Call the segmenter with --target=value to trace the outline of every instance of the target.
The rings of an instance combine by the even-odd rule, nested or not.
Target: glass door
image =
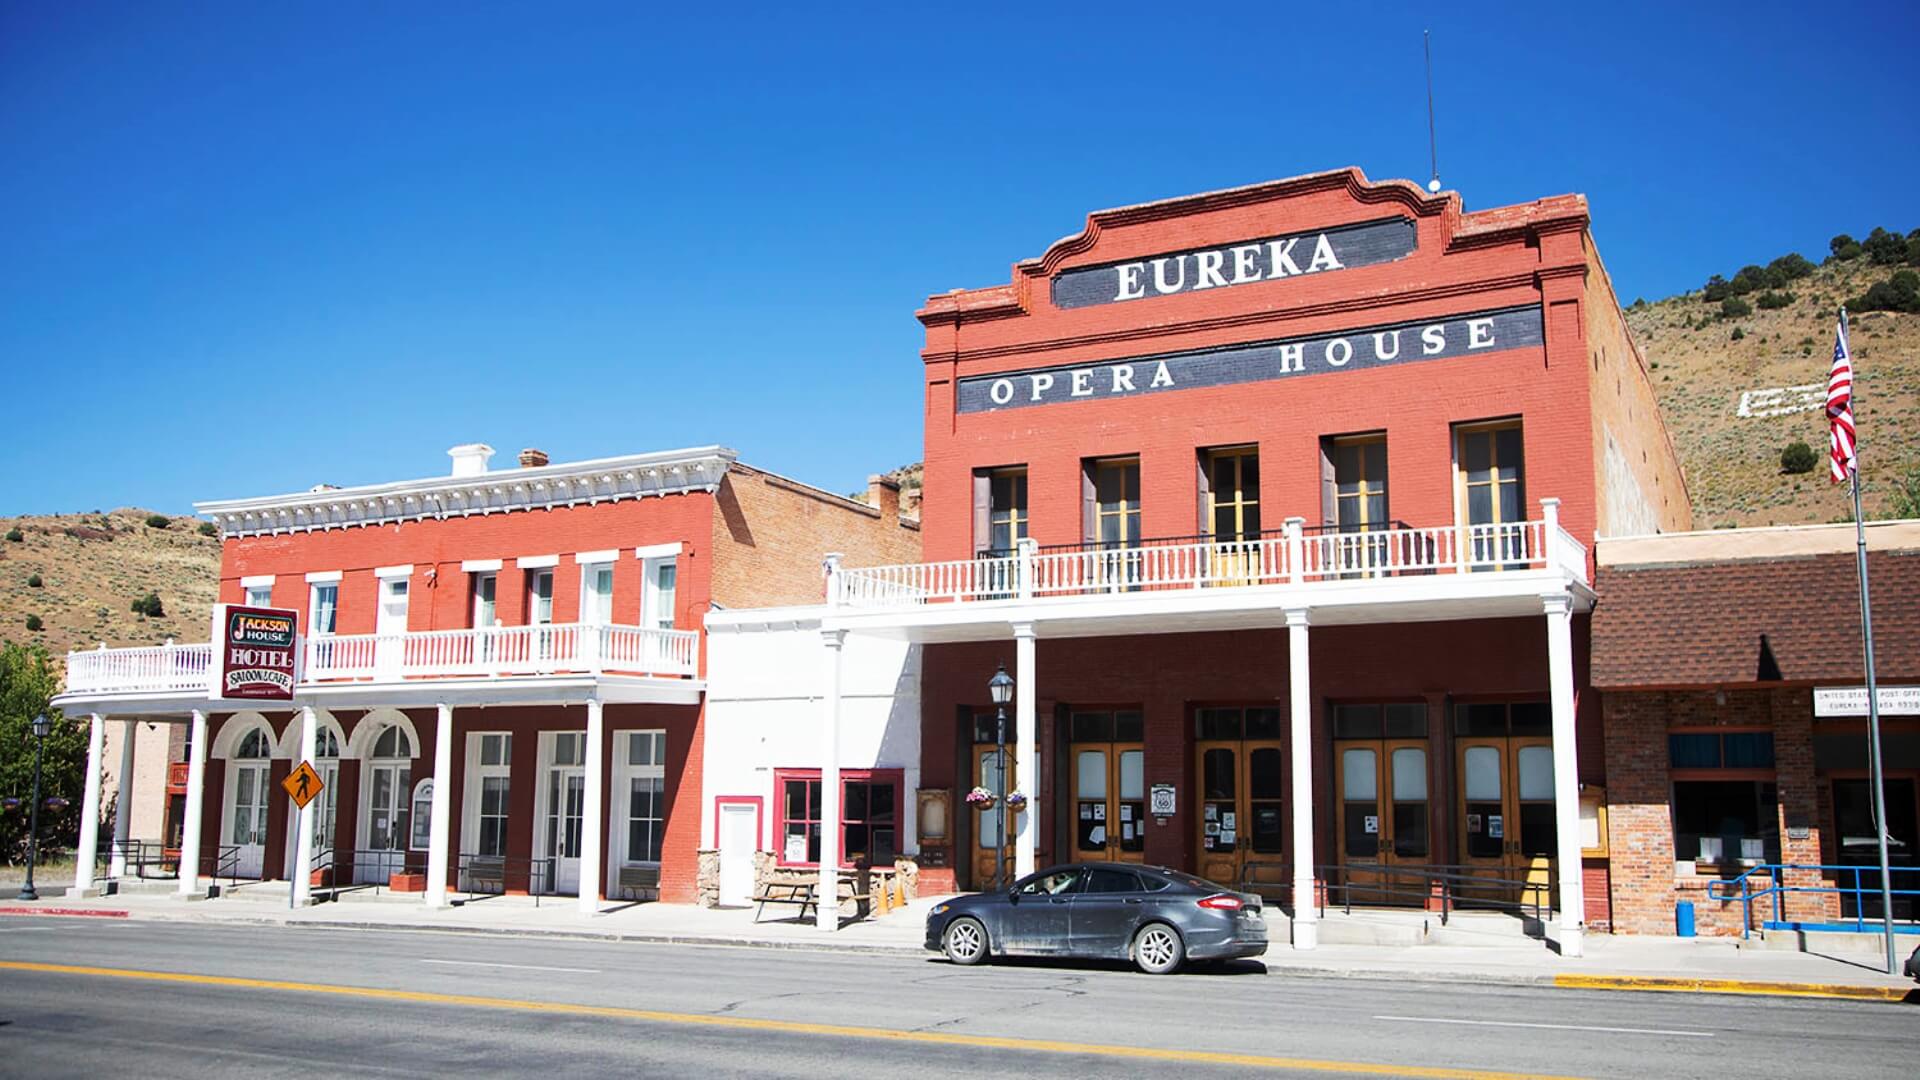
[[[992,807],[982,810],[968,809],[974,816],[971,844],[971,865],[974,887],[986,888],[996,881],[996,853],[1005,847],[1004,884],[1011,884],[1014,870],[1014,855],[1011,846],[1012,815],[1005,813],[1002,797],[1013,789],[1017,770],[1016,750],[1018,735],[1016,719],[1010,715],[1006,718],[1004,766],[996,744],[997,720],[994,713],[980,713],[973,718],[971,768],[972,786],[986,789],[996,796]]]
[[[1423,904],[1424,881],[1390,872],[1389,867],[1426,865],[1430,855],[1427,746],[1424,741],[1342,741],[1336,745],[1340,791],[1336,801],[1338,853],[1356,902],[1388,904]]]
[[[549,893],[578,893],[580,889],[579,870],[583,833],[584,791],[584,734],[563,732],[548,734],[548,765],[542,795],[541,859],[544,863],[544,882],[534,883]]]
[[[258,878],[262,876],[264,865],[264,844],[267,831],[269,769],[266,763],[235,763],[230,842],[238,847],[236,875],[243,878]]]
[[[409,580],[404,577],[382,578],[379,583],[380,602],[377,614],[375,656],[376,671],[382,676],[392,677],[398,674],[404,659],[404,637],[407,627],[409,592]]]
[[[1138,710],[1123,711],[1075,711],[1070,716],[1071,750],[1073,773],[1074,858],[1095,861],[1144,861],[1146,796],[1144,779],[1143,716]]]
[[[1200,876],[1223,884],[1284,883],[1283,780],[1281,710],[1269,707],[1207,707],[1196,710],[1196,782],[1200,804],[1196,822]]]
[[[1882,919],[1877,835],[1875,831],[1871,780],[1863,778],[1838,778],[1831,780],[1838,865],[1863,869],[1839,871],[1831,875],[1844,891],[1840,898],[1843,917]],[[1913,890],[1916,874],[1904,872],[1920,864],[1916,859],[1916,842],[1920,840],[1919,815],[1916,811],[1916,786],[1914,778],[1893,776],[1884,779],[1889,862],[1894,889]],[[1916,906],[1914,895],[1895,894],[1891,899],[1895,919],[1913,920]],[[1854,893],[1857,874],[1858,892]]]
[[[1552,897],[1551,860],[1557,855],[1557,819],[1555,811],[1550,708],[1543,702],[1462,704],[1455,706],[1457,829],[1460,861],[1472,874],[1500,882],[1465,893],[1510,902],[1548,905]]]

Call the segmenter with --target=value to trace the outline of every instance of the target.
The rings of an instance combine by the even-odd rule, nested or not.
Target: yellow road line
[[[1167,1049],[927,1031],[916,1031],[703,1014],[694,1014],[581,1004],[546,1002],[419,991],[198,974],[0,960],[0,970],[8,970],[214,986],[250,990],[274,990],[415,1003],[599,1017],[743,1030],[1027,1052],[1092,1055],[1138,1060],[1358,1075],[1402,1076],[1446,1080],[1485,1078],[1500,1080],[1567,1080],[1526,1074],[1426,1066],[1280,1057],[1208,1051]]]
[[[1612,990],[1712,993],[1764,996],[1788,996],[1900,1002],[1915,992],[1903,987],[1892,987],[1659,977],[1564,974],[1555,975],[1554,984],[1558,988]]]

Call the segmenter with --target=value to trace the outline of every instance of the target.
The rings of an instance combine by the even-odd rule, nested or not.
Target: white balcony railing
[[[1328,531],[1311,534],[1294,518],[1282,534],[1225,542],[1206,540],[1147,541],[1128,545],[1078,545],[1046,550],[1024,540],[1016,552],[990,554],[968,560],[834,570],[828,602],[858,609],[1131,592],[1314,583],[1451,574],[1475,574],[1554,569],[1583,584],[1587,581],[1587,549],[1558,523],[1557,500],[1546,499],[1542,519],[1504,524],[1391,528],[1360,532]]]
[[[419,678],[601,673],[676,677],[697,675],[698,632],[611,625],[551,624],[362,635],[326,635],[304,639],[302,685],[322,685],[333,682],[406,680]],[[67,669],[67,693],[207,691],[212,676],[213,646],[204,644],[70,651]]]

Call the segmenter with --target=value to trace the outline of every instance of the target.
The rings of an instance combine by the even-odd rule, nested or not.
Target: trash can
[[[1677,901],[1675,912],[1677,936],[1684,938],[1691,938],[1696,936],[1695,911],[1694,903],[1689,900]]]

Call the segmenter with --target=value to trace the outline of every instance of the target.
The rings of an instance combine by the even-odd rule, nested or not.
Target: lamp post
[[[35,757],[32,801],[30,807],[30,820],[29,843],[25,882],[17,898],[23,901],[36,901],[38,896],[34,883],[34,872],[37,856],[38,817],[41,787],[43,739],[51,731],[51,723],[48,717],[43,713],[34,718],[31,724],[35,745]]]
[[[1006,705],[1012,700],[1015,684],[1013,678],[1007,675],[1002,663],[988,684],[991,699],[996,707],[996,770],[998,778],[996,796],[999,805],[998,834],[995,845],[996,867],[995,880],[996,888],[1004,888],[1006,884],[1004,871],[1005,851],[1008,831],[1007,826],[1006,726],[1007,722]]]

